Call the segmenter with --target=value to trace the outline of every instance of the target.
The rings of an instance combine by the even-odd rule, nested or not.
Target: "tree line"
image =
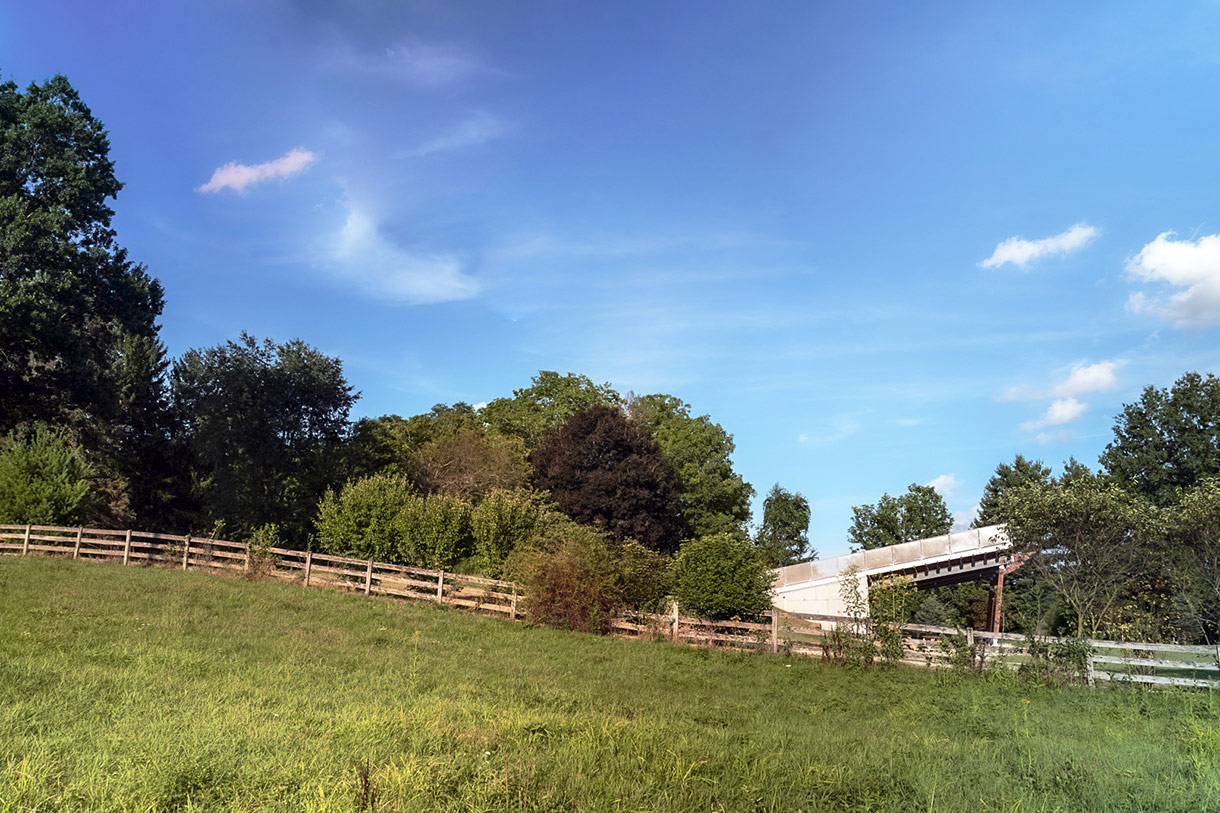
[[[751,526],[752,487],[732,468],[733,438],[720,425],[671,394],[624,395],[583,375],[541,371],[528,385],[477,408],[465,403],[440,404],[419,415],[351,419],[359,394],[346,379],[341,361],[297,339],[280,342],[248,335],[170,358],[159,334],[165,294],[159,282],[118,243],[110,203],[119,193],[106,131],[65,77],[21,89],[12,81],[0,84],[0,501],[0,521],[190,531],[397,562],[533,580],[539,596],[562,583],[583,596],[555,596],[554,605],[579,604],[564,623],[592,628],[622,605],[642,606],[685,588],[692,605],[717,614],[764,609],[768,569],[816,554],[808,548],[809,506],[804,497],[775,485],[767,495],[759,527]],[[713,595],[716,572],[733,562],[728,595]],[[695,599],[692,584],[708,594]]]

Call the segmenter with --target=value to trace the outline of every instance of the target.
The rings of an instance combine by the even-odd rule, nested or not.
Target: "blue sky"
[[[774,481],[808,496],[813,510],[810,538],[823,557],[845,552],[850,508],[916,483],[936,483],[964,521],[995,466],[1020,452],[1058,466],[1070,454],[1092,465],[1110,438],[1114,414],[1148,385],[1167,386],[1185,371],[1220,368],[1220,157],[1220,10],[1215,3],[745,3],[705,1],[665,3],[8,3],[0,7],[0,72],[21,84],[64,72],[109,129],[123,191],[115,204],[120,242],[167,287],[163,335],[173,355],[248,333],[280,340],[299,337],[344,360],[348,380],[363,393],[357,414],[416,414],[439,402],[483,402],[525,385],[539,369],[579,372],[625,391],[674,393],[722,424],[737,440],[736,466],[762,496]]]

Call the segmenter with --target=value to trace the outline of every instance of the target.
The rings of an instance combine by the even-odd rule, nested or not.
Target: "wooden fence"
[[[248,544],[215,539],[144,532],[42,526],[0,525],[0,554],[69,556],[74,559],[103,560],[131,564],[259,573],[311,587],[331,587],[360,593],[426,601],[519,619],[527,614],[517,585],[511,582],[283,548],[252,551]],[[853,628],[854,619],[770,610],[762,621],[712,620],[682,615],[675,602],[667,614],[631,613],[609,621],[615,635],[666,640],[690,645],[834,659],[839,656],[833,631]],[[1086,666],[1088,683],[1126,681],[1145,684],[1220,688],[1220,646],[1196,646],[1092,640]],[[975,667],[991,662],[1015,669],[1034,660],[1025,636],[911,624],[903,626],[903,664],[938,669],[965,660]],[[1046,637],[1037,641],[1050,647],[1072,645],[1069,639]]]
[[[428,601],[519,618],[517,586],[511,582],[303,551],[278,548],[252,551],[248,544],[208,538],[162,534],[130,530],[122,531],[64,527],[0,525],[0,554],[69,556],[74,559],[121,561],[123,565],[137,564],[245,572],[255,571],[271,577],[296,581],[307,587],[333,587],[357,592]]]

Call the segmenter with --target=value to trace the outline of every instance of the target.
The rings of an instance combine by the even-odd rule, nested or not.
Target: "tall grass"
[[[425,811],[1220,810],[1220,702],[1210,693],[1035,688],[1006,675],[985,679],[903,669],[864,672],[778,656],[734,654],[540,629],[440,608],[201,574],[48,559],[0,559],[0,811],[355,811]]]

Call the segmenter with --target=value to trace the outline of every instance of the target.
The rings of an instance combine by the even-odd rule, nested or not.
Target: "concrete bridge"
[[[987,580],[994,588],[989,614],[991,630],[998,632],[1003,579],[1024,560],[1011,554],[1010,543],[1001,524],[976,529],[788,566],[777,570],[773,604],[784,611],[834,616],[845,616],[846,609],[840,595],[840,586],[848,571],[854,567],[861,584],[861,595],[866,598],[869,580],[891,575],[908,575],[922,588],[938,586],[970,580]]]

